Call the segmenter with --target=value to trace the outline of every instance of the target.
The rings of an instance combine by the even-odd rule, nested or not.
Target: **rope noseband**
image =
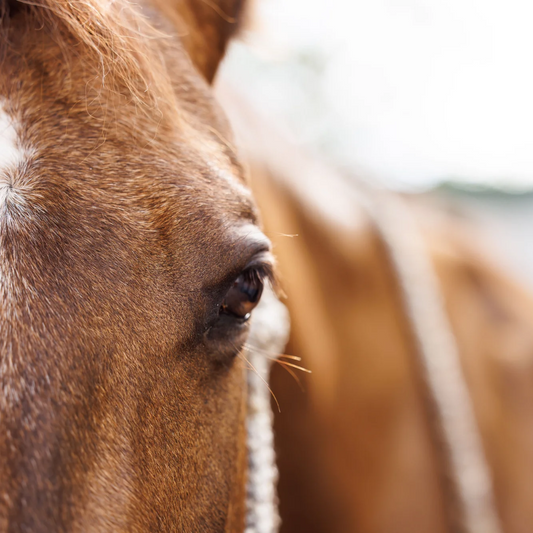
[[[246,533],[277,533],[279,525],[278,503],[276,489],[278,474],[275,458],[272,423],[273,419],[270,402],[270,392],[267,386],[272,359],[267,356],[276,356],[282,352],[288,340],[289,330],[289,317],[286,308],[276,297],[270,288],[265,287],[262,299],[254,314],[246,356],[251,367],[248,371],[248,414],[247,425],[248,447],[248,472]]]

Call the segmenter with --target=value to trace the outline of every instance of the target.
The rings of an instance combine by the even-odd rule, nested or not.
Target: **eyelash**
[[[273,265],[270,263],[263,263],[258,265],[251,265],[246,268],[242,273],[250,281],[254,278],[258,280],[263,283],[269,281],[271,285],[276,286],[277,282],[275,274]]]

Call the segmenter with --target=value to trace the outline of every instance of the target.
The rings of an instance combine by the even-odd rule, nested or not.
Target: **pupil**
[[[241,292],[245,294],[248,298],[248,299],[251,303],[255,303],[258,299],[259,293],[259,289],[248,282],[244,282],[241,286],[240,288]]]

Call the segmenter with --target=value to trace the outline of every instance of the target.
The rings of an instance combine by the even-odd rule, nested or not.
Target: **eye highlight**
[[[262,294],[264,286],[264,279],[268,274],[264,269],[251,267],[244,271],[234,282],[232,286],[229,290],[220,308],[219,314],[229,315],[245,321],[249,319],[252,311],[258,304]]]

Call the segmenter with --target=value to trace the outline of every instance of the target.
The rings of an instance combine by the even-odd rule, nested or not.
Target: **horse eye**
[[[244,320],[248,320],[252,311],[258,304],[263,291],[263,280],[261,275],[256,269],[251,269],[244,272],[237,278],[228,292],[220,309],[220,313],[236,317]]]

